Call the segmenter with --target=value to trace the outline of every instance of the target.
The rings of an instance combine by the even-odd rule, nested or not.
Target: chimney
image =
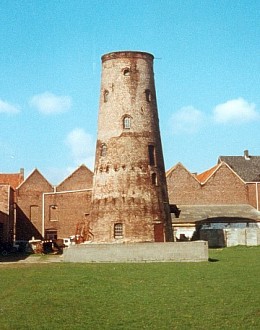
[[[244,150],[244,157],[246,160],[250,160],[249,151],[248,150]]]
[[[23,181],[24,179],[24,168],[20,168],[20,174],[22,178]]]

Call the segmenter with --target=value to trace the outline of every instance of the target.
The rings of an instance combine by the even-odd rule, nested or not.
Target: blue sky
[[[71,1],[45,0],[0,0],[0,172],[7,173],[18,172],[22,166],[27,175],[35,168],[39,169],[51,183],[57,184],[84,162],[93,171],[100,85],[101,56],[106,53],[121,50],[138,50],[152,53],[155,57],[154,66],[160,124],[166,169],[181,161],[191,172],[201,172],[215,165],[219,155],[242,155],[245,148],[253,155],[260,155],[260,1],[249,0],[209,1],[189,0],[154,1],[134,0]]]

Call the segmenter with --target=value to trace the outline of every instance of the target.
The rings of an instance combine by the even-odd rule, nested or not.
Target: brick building
[[[62,238],[75,235],[78,227],[82,228],[89,222],[88,217],[90,210],[92,187],[92,181],[93,173],[84,165],[82,165],[56,187],[51,185],[36,168],[17,189],[17,209],[16,232],[16,239],[24,239],[28,240],[33,237],[36,239],[51,239]]]
[[[218,164],[206,171],[198,175],[190,173],[180,162],[166,173],[170,203],[176,205],[179,212],[178,217],[172,216],[172,220],[174,231],[174,235],[176,239],[204,239],[208,237],[210,240],[209,244],[224,244],[224,229],[227,230],[231,228],[244,230],[243,239],[241,237],[239,242],[246,241],[246,228],[259,228],[260,219],[259,204],[259,190],[260,156],[249,156],[246,150],[243,156],[220,156],[218,160]],[[258,230],[254,231],[259,238],[255,237],[255,242],[260,242],[260,236],[257,234]]]
[[[20,183],[22,183],[24,179],[24,172],[22,168],[19,173],[5,174],[7,173],[0,173],[0,243],[4,242],[8,242],[12,241],[15,233],[15,221],[16,217],[15,213],[16,209],[15,207],[16,197],[16,189]]]

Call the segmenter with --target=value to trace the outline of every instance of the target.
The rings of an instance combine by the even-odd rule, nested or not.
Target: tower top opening
[[[146,52],[138,51],[116,51],[118,52],[113,52],[105,54],[101,57],[103,63],[104,62],[108,60],[120,58],[139,58],[148,59],[152,61],[154,58],[155,57],[151,54]]]

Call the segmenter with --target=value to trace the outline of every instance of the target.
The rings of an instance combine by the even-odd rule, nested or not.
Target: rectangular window
[[[48,240],[56,240],[58,236],[57,234],[57,230],[46,230],[45,233],[45,239]]]
[[[131,125],[131,121],[130,117],[124,117],[123,124],[123,128],[126,129],[130,129]]]
[[[114,224],[114,238],[123,238],[123,224],[121,223],[118,223]]]
[[[49,220],[52,221],[58,221],[58,209],[57,205],[50,205],[49,208]]]
[[[155,149],[154,145],[148,145],[149,160],[149,164],[152,166],[156,165],[155,164]]]

